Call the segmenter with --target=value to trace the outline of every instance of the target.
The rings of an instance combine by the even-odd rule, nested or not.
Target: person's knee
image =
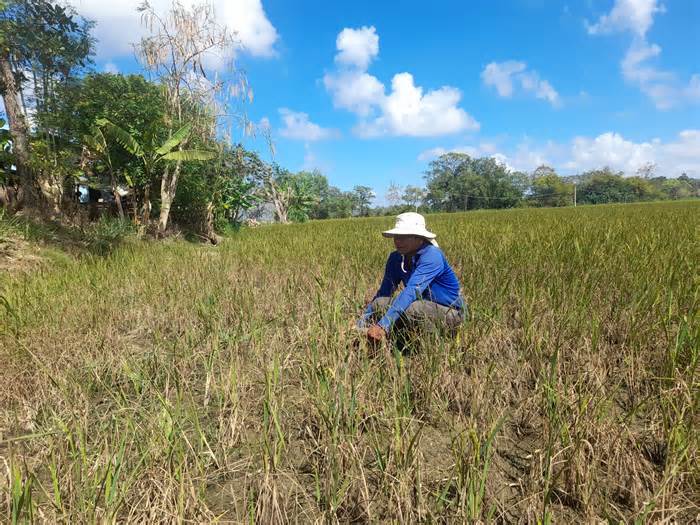
[[[416,301],[409,306],[405,312],[405,318],[410,323],[419,326],[424,329],[427,328],[433,331],[437,331],[450,333],[458,328],[461,324],[463,319],[459,310],[449,308],[430,302],[424,302]]]
[[[378,297],[373,300],[371,304],[373,312],[374,312],[373,317],[374,321],[376,321],[380,318],[386,313],[389,308],[391,303],[390,298],[386,297]]]
[[[389,308],[390,302],[390,298],[388,297],[377,297],[372,301],[372,305],[375,310],[385,310]]]
[[[424,322],[430,320],[436,320],[440,318],[440,314],[435,304],[427,301],[415,301],[408,306],[404,313],[407,318],[408,319],[414,322]]]
[[[418,318],[424,316],[424,310],[423,306],[420,301],[414,301],[408,306],[404,312],[408,317],[414,318]]]

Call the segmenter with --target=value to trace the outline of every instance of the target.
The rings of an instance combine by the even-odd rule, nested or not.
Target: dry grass
[[[688,522],[699,518],[698,406],[700,207],[696,202],[550,210],[523,210],[430,216],[429,222],[462,280],[474,317],[454,340],[425,340],[410,358],[386,348],[371,358],[365,347],[355,348],[347,327],[378,283],[389,245],[376,233],[392,219],[336,221],[245,230],[216,249],[179,242],[124,246],[105,258],[85,256],[52,272],[0,279],[0,507],[7,521],[82,522],[416,522]]]
[[[21,235],[21,229],[18,221],[7,218],[0,207],[0,273],[6,272],[16,274],[35,269],[41,261],[41,257],[37,253],[38,250]]]

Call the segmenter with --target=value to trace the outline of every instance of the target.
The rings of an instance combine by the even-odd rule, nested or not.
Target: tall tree
[[[152,29],[152,33],[141,41],[137,48],[142,64],[158,78],[165,88],[169,129],[182,125],[186,103],[203,111],[193,123],[196,132],[212,138],[215,131],[215,111],[212,107],[223,87],[222,82],[210,82],[205,73],[205,59],[213,54],[230,55],[230,49],[235,43],[234,35],[226,28],[217,23],[213,5],[207,2],[202,2],[189,8],[174,0],[166,16],[162,18],[149,1],[145,0],[139,8],[146,26]],[[163,233],[167,228],[171,206],[176,194],[181,163],[177,162],[173,167],[166,166],[161,179],[160,217],[158,223],[159,232]],[[178,147],[186,147],[183,141]]]
[[[472,158],[468,155],[460,153],[448,153],[431,162],[428,170],[425,175],[427,191],[426,200],[433,209],[441,211],[453,211],[483,208],[505,208],[517,206],[521,201],[527,178],[519,173],[510,171],[502,164],[491,158]]]
[[[292,220],[301,221],[322,218],[322,206],[323,200],[327,197],[330,187],[327,178],[317,169],[310,171],[300,171],[294,177],[295,183],[298,187],[295,191],[299,198],[295,198],[295,204],[293,205]]]
[[[346,218],[351,217],[354,206],[354,194],[351,192],[345,192],[334,186],[330,186],[326,194],[323,195],[320,206],[321,211],[318,218]]]
[[[390,206],[397,206],[401,203],[402,199],[402,187],[392,181],[389,185],[385,196],[387,201]]]
[[[265,165],[263,172],[262,188],[265,199],[273,204],[277,221],[284,224],[289,222],[288,215],[292,197],[293,188],[283,182],[288,178],[289,171],[276,164],[274,165],[270,166]]]
[[[106,118],[127,130],[139,140],[143,140],[153,123],[157,122],[160,128],[165,128],[164,99],[162,87],[138,74],[127,75],[103,73],[90,73],[80,78],[71,80],[58,87],[49,111],[38,111],[35,118],[44,127],[55,129],[59,140],[65,143],[77,143],[82,136],[90,133],[97,119]],[[160,131],[161,138],[166,139],[167,131]],[[116,149],[112,154],[117,154]]]
[[[289,209],[293,199],[293,187],[286,183],[291,176],[290,172],[275,163],[271,165],[265,162],[254,152],[249,152],[240,147],[237,151],[238,159],[244,170],[257,185],[257,192],[262,202],[273,204],[275,218],[279,223],[289,223]]]
[[[409,185],[405,187],[402,197],[403,202],[405,202],[409,207],[414,208],[416,212],[419,205],[425,197],[425,190],[417,186]]]
[[[36,113],[36,121],[46,128],[54,130],[54,136],[62,148],[73,149],[81,158],[81,169],[85,175],[94,175],[94,182],[102,184],[109,182],[112,187],[127,185],[133,190],[130,197],[132,206],[137,209],[144,188],[152,184],[154,180],[146,180],[141,161],[112,140],[107,141],[106,150],[102,151],[100,145],[102,141],[99,136],[95,137],[95,124],[98,119],[105,118],[127,131],[139,143],[145,143],[148,134],[155,130],[154,140],[162,142],[168,137],[164,129],[164,100],[161,87],[140,75],[98,74],[93,73],[78,79],[72,79],[58,87],[51,104],[47,109]],[[83,137],[91,137],[85,143]],[[88,146],[87,152],[81,146]],[[108,175],[108,181],[102,180]]]
[[[290,174],[280,183],[290,189],[289,218],[295,222],[306,222],[311,216],[313,209],[320,201],[319,190],[315,183],[317,182],[312,174],[303,171],[296,174]]]
[[[656,171],[657,167],[656,163],[651,162],[647,162],[638,168],[636,172],[637,176],[642,177],[640,178],[648,179],[652,178]]]
[[[19,178],[27,205],[31,207],[43,207],[48,203],[53,213],[57,213],[62,193],[63,181],[52,180],[51,173],[36,174],[30,168],[30,140],[27,116],[27,101],[23,96],[23,86],[29,82],[35,93],[35,100],[40,107],[46,105],[50,99],[57,83],[65,81],[75,68],[87,65],[93,44],[89,34],[91,24],[78,16],[72,8],[45,0],[4,0],[0,6],[0,90],[5,106],[13,141],[13,148]],[[44,130],[47,147],[51,147],[50,130]]]
[[[358,185],[353,188],[353,192],[356,210],[360,216],[365,216],[369,214],[371,203],[375,196],[375,194],[371,187],[360,185]]]
[[[581,175],[582,182],[577,193],[579,202],[594,204],[598,204],[622,202],[627,202],[639,200],[639,194],[625,178],[623,172],[613,172],[608,166],[604,168],[587,172]],[[647,180],[637,176],[638,182]],[[641,188],[646,188],[646,185]]]
[[[546,165],[542,165],[533,171],[531,178],[529,201],[535,206],[541,206],[545,207],[554,206],[566,206],[573,203],[573,185],[565,183],[562,178],[558,176],[554,169]]]
[[[693,196],[693,187],[686,176],[686,178],[679,177],[678,179],[667,179],[663,184],[661,190],[669,199],[684,199]]]
[[[246,171],[245,167],[240,161],[238,151],[242,147],[234,148],[224,146],[221,156],[221,161],[218,165],[212,187],[214,196],[215,212],[218,216],[224,219],[227,224],[238,224],[242,219],[243,213],[255,205],[259,201],[259,197],[256,193],[256,184],[254,178]]]

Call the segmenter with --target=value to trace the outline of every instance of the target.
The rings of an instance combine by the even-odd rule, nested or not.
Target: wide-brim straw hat
[[[423,237],[431,241],[436,238],[436,234],[429,231],[426,228],[425,218],[420,214],[413,212],[408,212],[397,215],[396,222],[394,228],[382,232],[384,237],[392,237],[398,235],[411,235]]]

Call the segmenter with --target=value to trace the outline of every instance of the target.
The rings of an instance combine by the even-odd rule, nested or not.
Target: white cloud
[[[626,31],[630,31],[643,38],[653,23],[653,18],[656,13],[663,13],[666,9],[656,0],[617,0],[609,13],[601,16],[596,23],[591,24],[586,21],[585,23],[589,33],[594,35]]]
[[[356,132],[362,137],[372,137],[384,135],[411,136],[435,136],[460,132],[466,130],[479,130],[479,124],[458,105],[462,94],[456,88],[444,87],[424,93],[422,88],[415,85],[412,75],[408,73],[399,73],[392,78],[392,92],[382,100],[381,107],[382,114],[373,120],[362,122],[356,127]]]
[[[670,177],[676,177],[684,172],[691,176],[700,177],[700,130],[685,130],[680,132],[675,140],[665,143],[658,139],[638,143],[627,140],[617,133],[605,133],[593,139],[581,138],[574,139],[571,150],[572,156],[567,167],[575,169],[591,169],[602,166],[607,165],[614,169],[623,171],[628,175],[634,175],[639,168],[649,162],[656,163],[658,174]]]
[[[513,76],[522,73],[526,68],[526,63],[511,60],[500,63],[492,62],[485,67],[481,74],[483,82],[487,85],[494,86],[501,97],[511,97],[513,93]]]
[[[520,78],[521,84],[524,90],[533,93],[536,98],[547,100],[552,106],[557,106],[561,104],[559,96],[557,92],[548,81],[540,79],[538,74],[534,71],[523,73]]]
[[[385,97],[385,87],[377,78],[364,72],[352,70],[331,74],[326,74],[323,79],[324,84],[327,90],[332,93],[334,106],[338,108],[346,109],[363,117],[369,115],[373,109],[381,104]]]
[[[662,73],[644,63],[650,59],[659,56],[661,52],[661,48],[655,44],[650,45],[643,41],[639,41],[634,43],[628,50],[621,63],[622,72],[626,79],[636,82],[642,83],[646,83],[658,80],[668,80],[671,75]]]
[[[215,0],[215,7],[220,14],[221,21],[237,33],[237,36],[245,50],[254,56],[263,57],[270,57],[275,55],[274,45],[278,38],[277,31],[268,19],[264,10],[261,0]]]
[[[459,152],[466,153],[473,157],[491,156],[512,169],[529,172],[543,164],[551,166],[563,174],[574,174],[607,166],[614,170],[623,172],[629,176],[635,175],[638,169],[648,163],[654,163],[657,167],[656,174],[674,178],[686,172],[690,177],[700,177],[700,128],[681,131],[674,139],[665,142],[657,138],[646,141],[637,142],[630,140],[615,132],[607,132],[594,137],[576,137],[567,143],[558,143],[551,141],[540,143],[525,139],[514,147],[502,147],[494,152],[490,144],[467,145],[450,148],[438,147],[422,152],[417,159],[421,161],[427,161],[447,152]]]
[[[641,91],[651,98],[657,108],[664,110],[685,103],[691,103],[700,101],[700,75],[693,75],[687,85],[683,85],[672,72],[664,71],[650,64],[649,61],[660,56],[661,48],[655,44],[649,44],[641,40],[632,43],[621,63],[622,74],[626,81],[638,86]]]
[[[338,136],[337,130],[324,128],[310,121],[308,114],[300,112],[295,112],[286,108],[280,108],[279,113],[285,126],[280,131],[280,135],[286,138],[296,140],[301,140],[310,142],[332,138]]]
[[[96,21],[94,34],[97,39],[97,59],[108,59],[120,56],[131,55],[133,51],[132,44],[139,42],[142,36],[147,35],[147,29],[141,22],[141,16],[136,10],[143,0],[122,0],[107,2],[100,0],[75,0],[74,5],[79,13],[89,19]],[[219,24],[227,27],[236,33],[236,37],[242,48],[253,56],[267,57],[275,55],[274,45],[278,38],[277,31],[267,18],[261,0],[211,0]],[[158,13],[164,14],[171,4],[170,0],[150,0]],[[199,4],[199,0],[181,0],[182,6],[189,7]],[[222,59],[218,63],[222,65],[226,61]]]
[[[391,91],[387,94],[385,85],[371,74],[367,73],[367,69],[372,60],[378,56],[378,36],[374,27],[365,27],[358,29],[345,28],[339,34],[336,42],[337,52],[335,60],[339,68],[323,76],[323,83],[333,99],[334,107],[348,110],[361,117],[353,132],[365,138],[389,135],[398,136],[433,136],[479,129],[479,123],[458,105],[461,98],[461,92],[456,88],[445,86],[438,89],[425,91],[422,87],[416,86],[412,75],[406,72],[395,74],[392,80]]]
[[[543,144],[535,144],[530,140],[525,140],[518,144],[514,151],[503,155],[515,171],[530,172],[542,165],[552,165],[559,166],[558,159],[562,158],[566,158],[566,148],[558,145],[550,141]]]
[[[512,96],[518,83],[524,92],[532,94],[537,98],[545,100],[555,107],[561,105],[560,96],[548,81],[541,79],[537,71],[527,69],[527,64],[520,61],[509,60],[504,62],[491,62],[484,69],[481,74],[484,84],[495,88],[499,96],[508,98]]]
[[[374,26],[366,27],[366,26],[359,29],[345,28],[338,34],[336,41],[336,47],[338,51],[335,58],[338,63],[350,66],[356,66],[362,70],[366,70],[372,60],[378,55],[379,45],[379,39]]]
[[[573,169],[594,169],[605,165],[632,175],[641,165],[654,161],[655,153],[655,145],[650,142],[635,143],[625,139],[619,133],[607,132],[592,139],[584,137],[578,137],[573,140],[571,146],[571,158],[564,166]]]
[[[663,110],[688,103],[700,103],[700,75],[692,75],[687,84],[678,79],[674,73],[660,69],[649,62],[661,56],[661,47],[656,44],[647,42],[646,35],[653,23],[655,14],[665,12],[665,8],[656,0],[616,0],[611,12],[601,16],[597,23],[591,25],[586,22],[589,33],[593,35],[620,32],[631,32],[634,38],[621,63],[621,71],[626,81],[635,85],[652,100],[656,107]]]
[[[115,74],[119,73],[119,69],[117,65],[115,63],[111,62],[107,62],[103,67],[103,71],[106,73]]]
[[[674,172],[679,173],[684,172],[691,176],[700,178],[700,129],[692,129],[680,132],[677,141],[663,145],[662,148],[662,160],[667,163],[674,163]]]

